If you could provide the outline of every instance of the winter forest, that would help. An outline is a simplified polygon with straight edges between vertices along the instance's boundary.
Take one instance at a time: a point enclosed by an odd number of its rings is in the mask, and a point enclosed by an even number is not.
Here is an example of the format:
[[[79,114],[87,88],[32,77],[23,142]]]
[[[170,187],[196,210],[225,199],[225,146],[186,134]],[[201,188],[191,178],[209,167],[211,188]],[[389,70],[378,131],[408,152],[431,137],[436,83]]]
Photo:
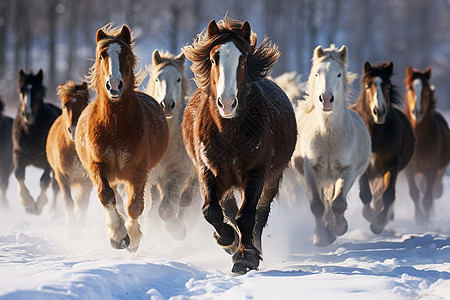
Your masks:
[[[428,66],[433,67],[432,82],[435,86],[440,108],[449,108],[447,101],[450,94],[449,76],[450,44],[450,2],[445,0],[391,0],[387,1],[367,0],[362,1],[354,0],[259,0],[245,1],[235,0],[221,1],[187,0],[150,1],[136,0],[35,0],[0,0],[0,94],[8,104],[14,106],[16,95],[16,80],[19,69],[38,71],[41,67],[44,72],[44,82],[48,89],[48,97],[55,100],[55,87],[69,79],[83,79],[92,63],[95,46],[95,33],[97,29],[109,22],[129,25],[135,36],[141,66],[150,62],[151,54],[154,49],[163,49],[178,54],[181,47],[190,42],[213,19],[219,20],[226,14],[235,19],[248,20],[259,37],[259,43],[265,34],[278,46],[282,54],[273,71],[273,76],[294,71],[302,75],[302,81],[306,80],[309,71],[312,52],[316,45],[328,46],[331,42],[339,46],[345,44],[349,50],[349,70],[360,75],[364,61],[375,63],[392,60],[394,64],[394,83],[404,90],[405,69],[407,65],[423,70]]]

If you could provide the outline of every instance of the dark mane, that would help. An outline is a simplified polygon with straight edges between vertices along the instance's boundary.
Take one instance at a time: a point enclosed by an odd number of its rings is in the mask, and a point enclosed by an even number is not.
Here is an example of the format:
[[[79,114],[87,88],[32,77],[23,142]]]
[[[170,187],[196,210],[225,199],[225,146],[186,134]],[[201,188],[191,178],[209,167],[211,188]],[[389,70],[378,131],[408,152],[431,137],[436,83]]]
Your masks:
[[[398,91],[396,86],[392,84],[390,78],[394,74],[388,74],[384,69],[387,65],[387,63],[381,63],[372,65],[370,71],[366,72],[366,71],[362,73],[361,80],[361,86],[364,87],[365,82],[368,78],[379,77],[384,81],[389,83],[390,88],[389,89],[389,94],[391,105],[395,105],[399,108],[402,108],[404,104],[403,99]],[[365,93],[364,89],[362,87],[360,97],[364,97]]]
[[[100,63],[99,61],[98,54],[101,50],[109,46],[109,44],[116,42],[120,44],[124,49],[129,49],[130,62],[132,66],[133,74],[132,73],[134,84],[134,89],[136,89],[142,81],[145,74],[134,74],[134,72],[137,66],[137,58],[134,54],[134,36],[131,37],[131,43],[129,44],[123,39],[119,37],[120,32],[122,27],[113,27],[113,23],[109,23],[100,29],[108,36],[104,38],[97,43],[96,54],[95,61],[93,65],[89,70],[89,74],[86,79],[90,88],[96,92],[98,92],[97,84],[99,81],[97,69]]]
[[[227,42],[232,41],[238,44],[247,51],[248,55],[247,63],[248,67],[248,81],[252,82],[261,80],[267,76],[279,57],[280,53],[277,46],[275,45],[265,37],[261,45],[257,48],[257,35],[251,31],[250,40],[250,45],[240,34],[240,28],[244,22],[225,17],[217,23],[219,29],[219,33],[214,35],[209,39],[206,30],[199,34],[192,44],[182,48],[183,52],[192,63],[191,69],[195,75],[195,80],[198,87],[204,89],[209,85],[211,67],[211,63],[209,58],[211,49],[217,45],[223,44]]]

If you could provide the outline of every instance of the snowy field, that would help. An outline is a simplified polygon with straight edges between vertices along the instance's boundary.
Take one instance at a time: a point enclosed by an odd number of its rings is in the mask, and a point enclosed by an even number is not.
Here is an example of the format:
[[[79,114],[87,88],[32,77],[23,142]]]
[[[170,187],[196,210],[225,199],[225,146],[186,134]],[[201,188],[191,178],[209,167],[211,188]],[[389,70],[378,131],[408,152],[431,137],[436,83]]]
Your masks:
[[[200,214],[200,202],[195,206],[188,238],[182,242],[173,241],[156,218],[151,222],[141,221],[144,237],[138,252],[131,254],[124,250],[115,250],[110,247],[104,228],[105,219],[103,209],[93,192],[85,224],[83,228],[72,228],[66,225],[62,206],[59,202],[57,214],[46,209],[41,216],[26,215],[18,200],[15,179],[11,177],[9,192],[10,208],[0,213],[0,299],[211,299],[331,299],[433,299],[450,299],[450,175],[445,176],[445,195],[435,203],[433,222],[426,228],[417,227],[413,219],[413,205],[406,191],[405,179],[401,178],[398,186],[394,220],[380,237],[373,235],[361,213],[362,205],[358,197],[358,190],[354,188],[349,195],[349,207],[346,213],[350,230],[332,245],[325,248],[317,248],[311,243],[314,221],[305,197],[288,175],[279,198],[273,205],[268,225],[265,229],[263,243],[264,259],[258,271],[252,271],[243,276],[231,275],[231,257],[216,245],[211,233],[212,229]],[[35,196],[39,193],[38,181],[41,171],[28,167],[27,182]]]

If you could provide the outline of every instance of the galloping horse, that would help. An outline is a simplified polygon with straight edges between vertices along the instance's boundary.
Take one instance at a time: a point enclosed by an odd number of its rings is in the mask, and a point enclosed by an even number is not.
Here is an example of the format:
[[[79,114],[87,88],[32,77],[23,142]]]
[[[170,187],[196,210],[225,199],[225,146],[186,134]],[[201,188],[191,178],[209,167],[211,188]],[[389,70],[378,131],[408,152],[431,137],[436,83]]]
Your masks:
[[[46,192],[51,180],[52,169],[47,159],[46,152],[46,142],[49,130],[55,120],[61,113],[61,109],[50,103],[44,103],[45,88],[42,84],[43,78],[43,73],[41,69],[37,75],[30,74],[26,74],[20,69],[18,82],[20,103],[17,114],[14,120],[12,132],[13,146],[13,156],[15,172],[15,176],[18,182],[18,192],[22,203],[27,213],[34,214],[40,214],[44,205],[48,202]],[[45,170],[40,180],[41,192],[36,203],[25,185],[25,169],[29,164]],[[54,206],[57,190],[57,184],[54,184]]]
[[[307,96],[305,101],[299,101],[296,113],[299,136],[293,158],[293,164],[303,182],[307,194],[311,202],[311,210],[315,218],[316,226],[312,242],[317,246],[325,246],[331,244],[338,236],[342,235],[347,231],[348,225],[344,215],[347,205],[347,194],[357,177],[364,173],[368,165],[369,161],[371,143],[369,134],[363,120],[353,111],[348,108],[346,98],[348,91],[348,85],[354,80],[355,76],[346,72],[347,48],[343,45],[338,51],[333,44],[330,48],[324,49],[320,46],[316,47],[313,54],[312,66],[307,85]]]
[[[407,165],[414,151],[415,138],[410,124],[405,114],[400,110],[401,98],[390,79],[393,73],[393,63],[389,62],[372,66],[367,61],[364,66],[361,81],[361,92],[356,102],[351,108],[361,116],[367,127],[371,137],[372,146],[371,159],[368,169],[360,178],[359,182],[360,188],[360,197],[364,205],[363,215],[371,223],[370,227],[373,233],[380,234],[388,221],[388,215],[393,217],[393,213],[389,214],[389,210],[395,199],[395,190],[398,173]],[[374,197],[374,209],[369,205]]]
[[[450,160],[450,131],[447,122],[440,113],[436,111],[436,100],[434,97],[434,86],[430,86],[429,81],[431,77],[431,67],[427,68],[423,73],[408,66],[406,70],[406,78],[405,80],[407,91],[406,97],[407,103],[406,113],[414,131],[416,137],[415,150],[411,160],[405,170],[409,186],[409,191],[415,205],[415,218],[418,223],[427,223],[434,198],[441,198],[443,191],[443,185],[442,180]],[[417,185],[416,180],[422,180],[422,184]]]
[[[6,191],[8,187],[9,183],[9,178],[11,174],[13,169],[12,146],[12,140],[11,136],[12,130],[13,118],[3,115],[4,109],[4,103],[0,97],[0,141],[1,139],[0,148],[0,206],[4,207],[8,207],[8,201],[6,197]]]
[[[281,53],[266,38],[258,48],[256,34],[252,32],[249,23],[226,18],[217,23],[213,19],[209,24],[205,33],[199,34],[193,44],[183,48],[186,57],[193,62],[192,68],[198,88],[188,103],[183,117],[182,130],[184,144],[197,169],[202,193],[204,199],[203,212],[205,219],[215,228],[214,237],[227,253],[234,255],[232,272],[243,274],[258,267],[261,256],[261,235],[268,218],[271,202],[278,192],[282,173],[288,164],[295,146],[297,132],[294,113],[290,101],[282,90],[273,82],[265,78]],[[238,212],[234,194],[235,188],[242,193],[243,201]]]
[[[141,236],[138,219],[144,208],[144,191],[148,173],[159,161],[166,150],[168,142],[168,127],[162,108],[154,99],[145,94],[136,91],[137,82],[134,72],[137,63],[133,50],[134,45],[130,29],[125,25],[120,28],[111,28],[111,24],[97,30],[96,39],[97,45],[95,62],[91,69],[89,80],[90,87],[98,94],[96,100],[88,105],[82,113],[78,122],[75,138],[76,150],[83,165],[90,175],[93,182],[97,187],[98,196],[107,213],[107,226],[112,247],[119,249],[126,249],[132,252],[137,250]],[[114,188],[118,182],[124,182],[129,199],[127,207],[129,218],[125,226],[124,218],[117,212]]]
[[[92,183],[88,174],[81,163],[76,152],[74,143],[77,123],[81,113],[89,103],[89,92],[85,81],[80,85],[76,85],[73,81],[69,81],[64,84],[60,84],[57,89],[57,93],[60,97],[63,111],[61,116],[57,118],[50,129],[47,140],[46,151],[48,160],[55,174],[55,178],[63,192],[64,205],[67,213],[68,220],[72,221],[73,217],[80,221],[88,207],[90,193],[92,189]],[[72,185],[80,185],[80,192],[76,202],[74,203],[71,193],[71,189]]]
[[[180,240],[184,239],[186,235],[186,228],[183,222],[184,211],[192,202],[195,192],[195,188],[198,184],[192,163],[184,147],[181,132],[181,125],[183,114],[186,104],[185,98],[188,93],[188,82],[185,76],[185,57],[182,53],[176,56],[166,52],[155,50],[152,55],[152,61],[150,78],[145,92],[154,98],[161,106],[165,113],[169,129],[169,144],[166,152],[156,167],[152,169],[149,177],[155,184],[151,187],[152,207],[159,202],[158,196],[162,195],[158,210],[160,217],[164,220],[166,229],[175,239]]]

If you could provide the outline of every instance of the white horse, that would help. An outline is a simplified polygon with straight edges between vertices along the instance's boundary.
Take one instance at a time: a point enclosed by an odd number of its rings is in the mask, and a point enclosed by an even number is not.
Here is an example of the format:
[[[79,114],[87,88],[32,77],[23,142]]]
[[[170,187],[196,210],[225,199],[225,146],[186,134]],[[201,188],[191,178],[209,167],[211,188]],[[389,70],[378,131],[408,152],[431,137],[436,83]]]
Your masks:
[[[324,49],[320,46],[316,47],[313,55],[312,66],[307,85],[307,96],[305,101],[300,101],[296,111],[298,134],[296,149],[292,158],[295,168],[299,174],[311,203],[311,209],[316,221],[316,226],[312,242],[317,246],[325,246],[331,244],[339,236],[343,235],[347,231],[348,225],[344,215],[347,206],[346,197],[356,178],[366,171],[370,158],[371,144],[369,133],[363,121],[358,114],[348,108],[346,97],[349,90],[348,86],[357,76],[346,72],[347,58],[347,48],[343,45],[338,51],[333,45],[329,48]]]
[[[157,166],[151,171],[148,182],[153,185],[147,188],[151,190],[152,209],[159,203],[158,213],[165,223],[165,228],[175,239],[180,240],[184,239],[186,235],[186,227],[183,223],[184,209],[191,205],[198,189],[198,183],[192,163],[184,147],[181,132],[181,122],[186,103],[185,99],[188,93],[188,82],[185,76],[185,57],[182,53],[177,56],[156,50],[152,53],[152,62],[149,81],[145,92],[154,98],[161,106],[165,113],[169,129],[169,144],[165,154]]]
[[[275,83],[281,87],[288,97],[295,108],[297,105],[298,101],[303,100],[306,93],[306,82],[301,82],[300,80],[302,76],[294,71],[292,72],[288,72],[284,73],[277,77],[271,78]]]

